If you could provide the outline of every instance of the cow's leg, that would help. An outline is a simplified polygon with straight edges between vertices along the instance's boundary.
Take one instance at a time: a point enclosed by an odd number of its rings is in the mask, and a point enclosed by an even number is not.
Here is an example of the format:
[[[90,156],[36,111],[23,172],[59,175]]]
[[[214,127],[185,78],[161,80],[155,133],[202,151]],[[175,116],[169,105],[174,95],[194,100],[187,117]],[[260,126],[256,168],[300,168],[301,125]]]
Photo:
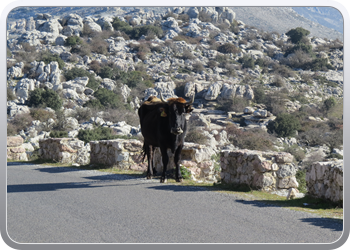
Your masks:
[[[151,161],[153,173],[153,177],[154,175],[155,177],[157,172],[155,167],[154,164],[154,155],[155,147],[150,146],[152,147],[151,156]]]
[[[147,179],[152,179],[153,173],[152,169],[153,153],[152,146],[146,146],[146,151],[148,162],[147,175]]]
[[[174,161],[176,168],[175,178],[177,182],[182,182],[183,178],[181,174],[180,167],[180,157],[183,145],[182,147],[182,145],[180,146],[176,149],[174,157]]]
[[[163,164],[163,171],[160,182],[163,183],[165,182],[166,178],[165,174],[167,170],[167,167],[169,159],[167,152],[167,148],[162,148],[161,146],[160,150],[161,149],[162,160]]]

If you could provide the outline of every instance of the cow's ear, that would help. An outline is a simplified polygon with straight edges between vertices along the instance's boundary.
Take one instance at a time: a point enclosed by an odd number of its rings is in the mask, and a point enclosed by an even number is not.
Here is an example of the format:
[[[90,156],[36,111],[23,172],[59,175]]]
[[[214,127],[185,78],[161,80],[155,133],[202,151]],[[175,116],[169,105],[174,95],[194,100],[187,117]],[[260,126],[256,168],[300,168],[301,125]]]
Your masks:
[[[194,110],[191,105],[186,105],[185,110],[186,113],[189,113],[193,111]]]
[[[167,117],[167,113],[166,113],[164,108],[159,108],[161,118],[162,117]]]

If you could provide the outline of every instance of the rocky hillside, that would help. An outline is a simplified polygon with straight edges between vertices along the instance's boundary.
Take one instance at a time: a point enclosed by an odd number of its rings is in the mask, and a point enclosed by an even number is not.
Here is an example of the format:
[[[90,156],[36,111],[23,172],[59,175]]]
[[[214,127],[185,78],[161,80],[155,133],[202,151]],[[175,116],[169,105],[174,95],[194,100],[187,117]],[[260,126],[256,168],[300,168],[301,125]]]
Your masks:
[[[284,33],[293,28],[298,27],[302,27],[310,31],[312,36],[323,38],[343,40],[343,19],[341,13],[337,10],[333,8],[323,7],[229,7],[234,11],[241,21],[248,25],[253,26],[261,30],[272,32]],[[81,16],[98,15],[103,16],[114,15],[119,12],[131,12],[139,8],[133,7],[48,7],[19,7],[10,12],[8,16],[8,21],[13,21],[24,18],[35,17],[37,13],[46,13],[55,16],[62,16],[74,13]],[[142,9],[146,12],[152,12],[156,14],[167,12],[167,8],[163,7],[146,7]]]
[[[119,8],[108,9],[108,15],[93,14],[87,10],[87,14],[66,14],[75,9],[62,9],[63,16],[52,16],[46,12],[8,23],[7,58],[7,87],[8,135],[19,135],[23,137],[28,151],[34,151],[40,138],[55,137],[76,137],[85,141],[115,138],[142,138],[136,111],[140,104],[151,95],[159,96],[161,92],[165,98],[180,96],[187,98],[195,94],[195,111],[188,117],[190,128],[185,141],[206,144],[215,152],[225,148],[243,148],[261,150],[287,151],[293,154],[297,162],[305,166],[311,161],[342,156],[343,45],[341,41],[312,37],[308,30],[295,27],[283,34],[259,30],[245,24],[231,8],[179,8],[164,12],[146,11],[142,9],[123,10]]]

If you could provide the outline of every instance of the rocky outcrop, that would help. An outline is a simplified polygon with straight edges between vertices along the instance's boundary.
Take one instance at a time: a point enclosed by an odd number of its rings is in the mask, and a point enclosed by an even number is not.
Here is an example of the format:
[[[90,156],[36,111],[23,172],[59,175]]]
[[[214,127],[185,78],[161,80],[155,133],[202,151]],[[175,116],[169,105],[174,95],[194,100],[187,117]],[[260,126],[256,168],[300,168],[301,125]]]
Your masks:
[[[306,179],[308,191],[308,194],[314,197],[329,200],[333,202],[342,203],[343,201],[343,160],[336,160],[338,161],[322,162],[316,162],[311,165],[307,170],[306,175]]]

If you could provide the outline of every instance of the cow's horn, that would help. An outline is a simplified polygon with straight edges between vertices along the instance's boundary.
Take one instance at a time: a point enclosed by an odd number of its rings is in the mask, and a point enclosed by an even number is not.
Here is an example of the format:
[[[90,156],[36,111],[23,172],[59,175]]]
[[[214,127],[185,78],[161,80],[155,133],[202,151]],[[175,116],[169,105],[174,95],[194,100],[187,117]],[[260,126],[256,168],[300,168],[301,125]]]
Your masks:
[[[193,95],[190,101],[185,104],[191,105],[194,101],[195,95]]]
[[[162,92],[160,92],[160,98],[162,102],[166,103],[168,101],[165,101],[163,97]]]

